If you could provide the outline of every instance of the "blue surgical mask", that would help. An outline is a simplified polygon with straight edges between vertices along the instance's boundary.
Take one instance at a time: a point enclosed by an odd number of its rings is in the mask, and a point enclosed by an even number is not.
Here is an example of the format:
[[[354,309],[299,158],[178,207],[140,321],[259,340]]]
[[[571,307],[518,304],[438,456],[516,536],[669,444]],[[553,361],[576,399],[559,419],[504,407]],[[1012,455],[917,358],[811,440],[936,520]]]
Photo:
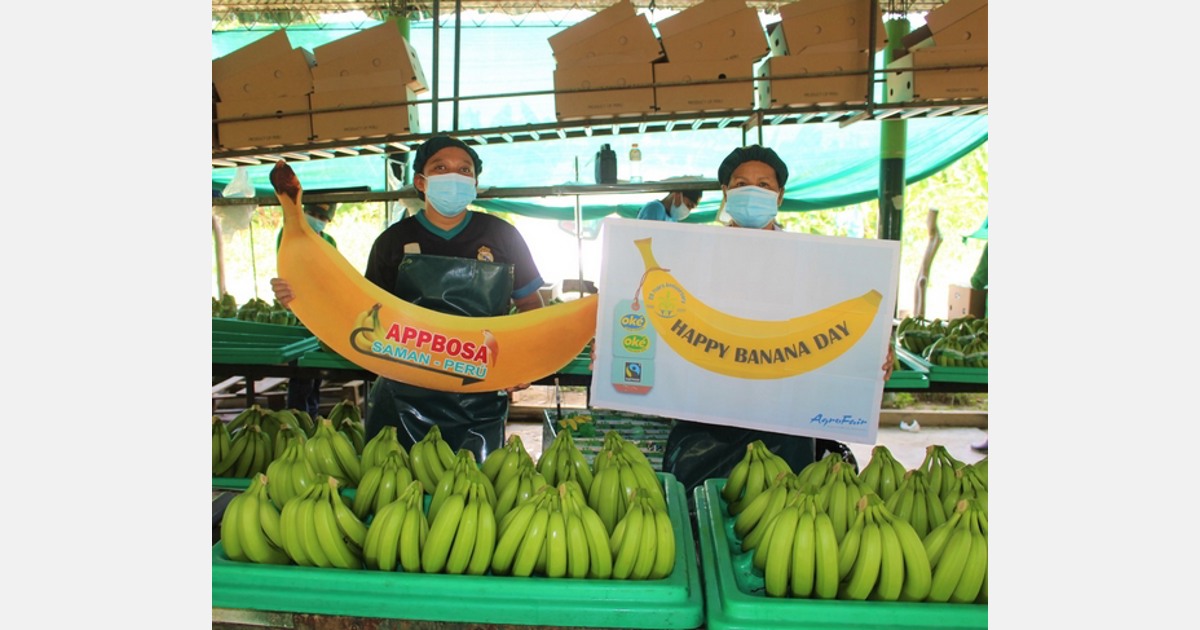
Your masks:
[[[306,220],[315,232],[319,234],[323,232],[324,228],[327,224],[327,222],[316,218],[309,215],[305,215]]]
[[[476,184],[473,178],[455,174],[445,174],[434,176],[426,176],[427,185],[424,193],[428,202],[427,205],[443,216],[448,218],[457,216],[465,210],[467,205],[476,199]]]
[[[777,192],[755,186],[743,186],[728,190],[725,210],[738,226],[750,228],[763,228],[777,215],[779,203]]]
[[[679,204],[677,205],[673,204],[670,210],[671,218],[677,221],[684,221],[690,213],[690,210],[686,204]]]

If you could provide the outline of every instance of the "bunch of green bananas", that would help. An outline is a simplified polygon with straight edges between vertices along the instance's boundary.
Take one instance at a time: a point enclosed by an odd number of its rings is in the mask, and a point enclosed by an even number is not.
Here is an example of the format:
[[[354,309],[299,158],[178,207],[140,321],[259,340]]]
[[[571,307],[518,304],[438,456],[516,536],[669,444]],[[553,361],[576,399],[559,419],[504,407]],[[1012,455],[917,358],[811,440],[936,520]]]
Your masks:
[[[233,498],[227,505],[220,524],[221,542],[226,556],[233,561],[269,564],[291,564],[291,558],[284,552],[279,511],[269,498],[267,492],[268,480],[264,474],[256,474],[246,490]]]
[[[790,477],[781,475],[771,488],[752,499],[734,519],[734,532],[741,540],[741,551],[746,552],[753,552],[764,538],[774,517],[778,515],[788,503],[799,499],[803,495],[815,497],[817,493],[817,486],[809,486],[798,488],[794,486],[795,474]]]
[[[543,485],[528,499],[520,503],[499,521],[498,537],[491,564],[492,575],[530,576],[535,574],[553,578],[563,577],[605,579],[613,578],[613,551],[610,545],[609,534],[597,513],[587,505],[583,490],[577,481],[567,481],[557,486]]]
[[[371,520],[363,543],[363,556],[365,568],[391,572],[399,567],[405,572],[416,573],[421,571],[422,552],[431,528],[424,512],[424,492],[419,481],[413,480],[401,490],[395,500],[378,509]]]
[[[213,477],[222,477],[248,478],[259,473],[264,473],[273,458],[273,448],[270,437],[256,424],[232,434],[228,450],[213,468]]]
[[[864,485],[856,474],[852,465],[845,461],[837,461],[832,464],[825,482],[817,493],[818,504],[830,517],[837,540],[841,542],[856,516],[860,499],[866,495],[878,496]]]
[[[365,443],[360,454],[360,464],[365,476],[368,469],[381,463],[392,453],[397,453],[404,467],[411,471],[411,467],[408,453],[398,439],[398,429],[394,426],[384,426],[375,436]]]
[[[765,594],[771,597],[814,597],[831,600],[837,596],[839,579],[838,566],[838,546],[831,519],[821,508],[816,494],[793,491],[783,506],[768,522],[765,533],[753,552],[753,565],[763,572]]]
[[[932,572],[932,580],[926,601],[987,604],[987,514],[974,499],[962,499],[956,504],[955,509],[946,522],[931,531],[922,541]]]
[[[355,493],[351,507],[356,516],[365,520],[372,514],[378,515],[383,508],[399,499],[403,491],[409,487],[415,479],[401,451],[388,451],[384,457],[383,461],[364,468]]]
[[[951,512],[959,500],[971,498],[975,500],[981,510],[986,514],[987,510],[987,484],[985,479],[979,475],[974,465],[967,464],[957,468],[954,473],[954,482],[948,491],[941,496],[943,510],[947,513]]]
[[[727,505],[727,512],[734,517],[751,501],[759,494],[767,490],[780,473],[793,472],[789,464],[781,457],[770,451],[760,439],[747,444],[745,455],[732,468],[722,492],[722,497]]]
[[[503,447],[487,454],[481,467],[482,471],[492,484],[497,494],[512,480],[516,478],[523,462],[527,462],[531,467],[535,465],[533,458],[525,448],[519,433],[511,433],[507,439]]]
[[[453,465],[455,458],[455,453],[448,443],[442,438],[439,426],[435,424],[430,428],[422,439],[413,444],[409,453],[410,466],[415,478],[420,481],[426,493],[431,494],[436,489],[439,479],[446,470]]]
[[[365,446],[365,425],[359,407],[350,400],[344,399],[334,404],[329,413],[328,418],[337,430],[348,438],[355,449],[356,454],[361,454]]]
[[[892,515],[909,523],[922,538],[933,528],[946,521],[946,514],[937,492],[930,486],[927,473],[919,468],[907,472],[900,486],[892,496],[885,500],[885,506]]]
[[[939,497],[943,497],[950,492],[955,482],[954,471],[966,464],[953,457],[944,445],[938,444],[933,444],[926,447],[926,456],[918,467],[925,472],[928,478],[931,490],[936,493]]]
[[[877,444],[872,448],[871,459],[859,472],[859,477],[865,487],[877,494],[886,501],[894,494],[898,486],[903,482],[906,471],[904,465],[897,460],[885,444]]]
[[[908,316],[902,320],[896,329],[896,338],[901,347],[914,354],[924,356],[924,350],[948,332],[948,325],[940,319],[929,320],[923,317]]]
[[[605,435],[598,456],[593,461],[592,472],[597,473],[610,465],[626,465],[631,467],[639,487],[644,495],[648,495],[659,506],[665,508],[665,492],[662,485],[659,481],[654,466],[635,443],[626,439],[618,431],[610,430]],[[610,458],[604,455],[609,452],[614,453],[614,457]],[[632,487],[623,483],[627,491]]]
[[[421,568],[424,573],[436,573],[484,575],[491,564],[497,541],[497,524],[494,513],[494,498],[489,497],[490,483],[476,467],[477,476],[465,475],[452,469],[442,479],[465,480],[461,490],[454,490],[448,495],[439,494],[441,488],[432,495],[434,500],[442,499],[435,511],[431,502],[429,514],[429,534],[422,549]],[[467,455],[459,461],[469,461],[474,468],[474,453],[464,448],[458,453]]]
[[[316,468],[305,453],[303,443],[300,439],[293,439],[288,441],[282,453],[268,465],[266,472],[267,477],[270,481],[268,488],[268,494],[276,506],[283,506],[292,498],[303,494],[313,485],[324,479],[318,473]]]
[[[614,555],[612,578],[617,579],[661,579],[670,575],[674,567],[675,549],[675,536],[673,526],[666,508],[655,503],[652,498],[635,491],[628,509],[613,531],[610,543]]]
[[[279,427],[274,434],[272,451],[274,459],[278,459],[292,442],[296,442],[302,447],[309,437],[304,430],[292,425],[285,424]]]
[[[607,530],[611,534],[630,508],[635,494],[639,494],[654,503],[656,507],[665,507],[664,491],[656,473],[645,460],[632,458],[622,449],[609,449],[598,452],[595,459],[595,469],[590,487],[585,494],[588,505],[598,513]]]
[[[337,477],[330,475],[308,487],[303,494],[290,498],[280,512],[280,529],[284,551],[298,565],[324,568],[359,569],[363,567],[363,548],[368,528],[353,512],[339,492],[340,483]]]
[[[545,448],[537,462],[537,469],[551,486],[556,486],[568,480],[574,480],[586,491],[590,489],[593,479],[592,465],[587,461],[586,457],[574,442],[571,429],[564,429],[559,432],[549,446]]]
[[[230,293],[223,293],[220,299],[212,296],[212,317],[227,318],[237,318],[238,306],[235,298]]]
[[[356,487],[361,477],[361,466],[358,454],[349,438],[336,430],[330,419],[320,418],[315,432],[304,443],[305,452],[320,474],[336,477],[345,487]]]
[[[809,463],[796,474],[795,487],[817,486],[818,488],[822,486],[828,478],[830,470],[835,463],[846,463],[841,454],[836,452],[828,452],[822,459]]]
[[[931,585],[931,565],[922,540],[909,523],[891,514],[877,495],[867,495],[860,499],[856,520],[838,547],[838,566],[841,579],[838,595],[841,599],[859,600],[872,599],[887,601],[922,601],[926,599]]]
[[[442,506],[454,495],[465,495],[468,490],[478,485],[481,489],[490,509],[494,510],[497,499],[493,485],[487,478],[476,463],[474,452],[468,449],[460,449],[457,454],[453,463],[439,478],[437,487],[433,491],[427,513],[432,525],[436,520]]]
[[[976,472],[980,477],[985,485],[987,484],[988,476],[987,472],[988,458],[985,456],[984,458],[972,464]]]
[[[231,436],[227,425],[223,419],[216,415],[212,416],[212,462],[213,476],[218,476],[216,473],[222,460],[227,456],[231,447]]]
[[[531,457],[528,459],[517,457],[511,459],[517,462],[515,476],[509,477],[503,474],[497,475],[497,482],[495,488],[497,498],[495,506],[495,515],[498,520],[502,520],[513,508],[532,497],[538,489],[548,485],[543,475],[537,471]]]

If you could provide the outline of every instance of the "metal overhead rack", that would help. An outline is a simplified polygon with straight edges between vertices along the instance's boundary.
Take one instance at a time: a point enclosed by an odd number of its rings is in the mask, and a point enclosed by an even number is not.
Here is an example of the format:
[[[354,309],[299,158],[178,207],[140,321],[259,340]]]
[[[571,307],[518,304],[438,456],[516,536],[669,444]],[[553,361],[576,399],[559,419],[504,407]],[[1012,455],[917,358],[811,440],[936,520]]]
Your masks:
[[[700,130],[722,129],[732,127],[747,130],[754,127],[771,125],[837,123],[843,126],[864,120],[901,120],[987,114],[987,99],[964,99],[951,101],[916,101],[900,103],[870,103],[804,106],[772,109],[753,109],[683,114],[678,113],[612,117],[489,128],[456,130],[451,133],[471,145],[509,144],[521,142],[667,132],[677,129]],[[312,160],[408,152],[435,133],[422,133],[324,141],[288,146],[242,148],[212,151],[213,168],[260,165],[280,160]]]

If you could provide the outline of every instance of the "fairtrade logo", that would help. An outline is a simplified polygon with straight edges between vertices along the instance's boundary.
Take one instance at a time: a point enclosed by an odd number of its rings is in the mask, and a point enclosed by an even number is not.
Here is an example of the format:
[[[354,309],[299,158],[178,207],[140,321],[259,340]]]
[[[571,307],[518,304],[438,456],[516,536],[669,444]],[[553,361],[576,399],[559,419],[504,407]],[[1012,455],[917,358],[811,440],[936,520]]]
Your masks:
[[[646,351],[650,345],[649,337],[645,335],[628,335],[622,339],[622,345],[625,350],[632,353],[638,353]]]
[[[636,362],[626,362],[624,368],[625,382],[641,382],[642,370],[641,364]]]

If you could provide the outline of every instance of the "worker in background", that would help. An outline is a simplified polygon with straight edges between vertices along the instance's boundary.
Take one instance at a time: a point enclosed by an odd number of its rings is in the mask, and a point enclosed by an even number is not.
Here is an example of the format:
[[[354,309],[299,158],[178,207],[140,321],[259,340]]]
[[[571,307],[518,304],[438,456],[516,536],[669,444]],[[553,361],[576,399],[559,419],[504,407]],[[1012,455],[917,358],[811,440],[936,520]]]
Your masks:
[[[675,222],[682,222],[698,204],[702,195],[702,191],[696,190],[671,192],[661,200],[654,200],[646,203],[640,210],[636,218],[640,219]]]
[[[710,478],[727,478],[734,465],[745,455],[747,444],[760,439],[770,450],[784,458],[795,473],[829,453],[838,453],[858,469],[853,453],[848,446],[838,441],[681,420],[676,420],[668,436],[662,462],[662,470],[672,474],[682,483],[689,499],[694,488]],[[718,178],[722,192],[722,209],[729,218],[728,226],[781,231],[775,219],[784,198],[784,189],[788,176],[787,166],[772,149],[756,145],[736,149],[725,158],[718,168]],[[882,367],[884,380],[889,379],[893,365],[893,352],[889,344],[888,354]]]
[[[305,377],[295,377],[289,379],[286,392],[286,407],[290,409],[297,409],[307,412],[314,420],[320,413],[320,391],[322,379],[318,377],[313,378]],[[333,236],[324,231],[333,218],[336,210],[336,203],[325,203],[305,203],[302,207],[307,222],[325,241],[336,248],[337,244]],[[278,249],[282,236],[282,228],[277,236],[276,248]]]
[[[986,243],[975,271],[970,280],[972,289],[986,291],[988,288],[988,246]],[[976,451],[986,454],[988,451],[988,441],[986,437],[982,442],[972,444],[971,448]],[[985,318],[987,315],[987,297],[985,293]]]
[[[461,140],[442,135],[430,138],[414,151],[413,186],[426,207],[384,229],[371,247],[364,275],[367,279],[405,301],[440,312],[472,317],[506,315],[514,307],[521,312],[543,307],[539,289],[544,283],[526,242],[514,226],[497,217],[466,209],[475,199],[483,164],[478,154]],[[429,390],[379,376],[370,390],[365,418],[367,440],[387,426],[397,426],[399,442],[408,450],[436,424],[452,450],[469,449],[481,463],[490,452],[503,446],[511,392],[530,387],[526,383],[505,391],[463,394]],[[281,304],[291,300],[292,294],[284,279],[272,279],[272,286]]]

